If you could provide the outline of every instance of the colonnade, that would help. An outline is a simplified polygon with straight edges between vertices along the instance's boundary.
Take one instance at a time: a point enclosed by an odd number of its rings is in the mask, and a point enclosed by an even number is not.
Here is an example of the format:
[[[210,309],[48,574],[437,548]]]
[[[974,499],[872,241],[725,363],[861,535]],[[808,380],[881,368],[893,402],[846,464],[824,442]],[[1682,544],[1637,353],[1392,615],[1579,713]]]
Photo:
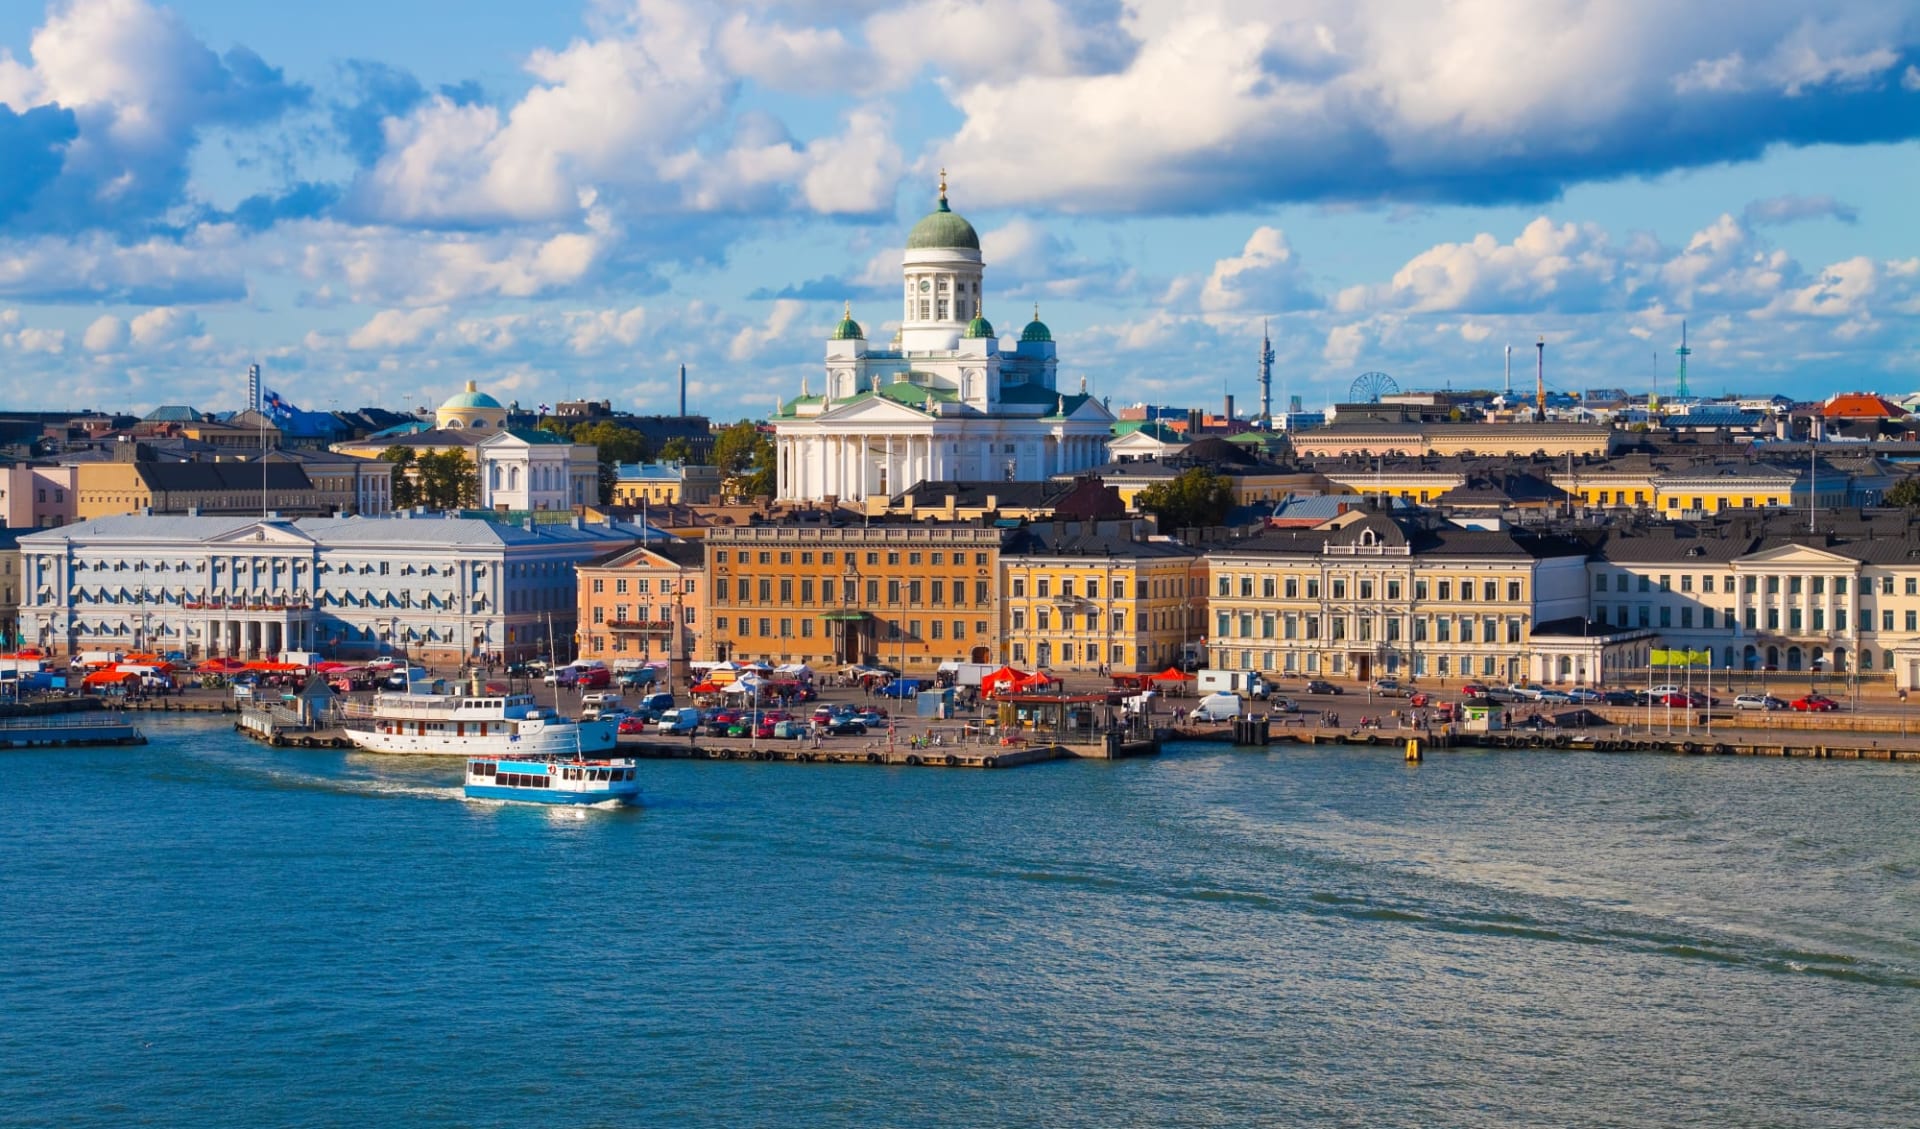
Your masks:
[[[872,494],[896,495],[918,483],[963,478],[978,480],[1037,481],[1098,466],[1107,460],[1107,434],[1023,436],[996,431],[965,436],[929,434],[851,434],[781,435],[776,442],[778,493],[784,499],[817,500],[830,496],[857,502]],[[1031,451],[1038,440],[1038,459]]]

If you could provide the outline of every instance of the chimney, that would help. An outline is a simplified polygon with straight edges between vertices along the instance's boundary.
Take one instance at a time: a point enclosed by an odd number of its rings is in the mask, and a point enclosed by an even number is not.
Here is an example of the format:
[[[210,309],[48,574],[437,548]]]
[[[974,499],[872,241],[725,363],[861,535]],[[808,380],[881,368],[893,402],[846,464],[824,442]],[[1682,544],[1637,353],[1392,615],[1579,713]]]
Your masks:
[[[1229,429],[1234,418],[1235,408],[1234,398],[1230,393],[1224,396],[1224,413]]]
[[[687,379],[686,366],[683,362],[679,367],[679,414],[683,419],[687,413],[687,404],[686,400],[687,390]]]

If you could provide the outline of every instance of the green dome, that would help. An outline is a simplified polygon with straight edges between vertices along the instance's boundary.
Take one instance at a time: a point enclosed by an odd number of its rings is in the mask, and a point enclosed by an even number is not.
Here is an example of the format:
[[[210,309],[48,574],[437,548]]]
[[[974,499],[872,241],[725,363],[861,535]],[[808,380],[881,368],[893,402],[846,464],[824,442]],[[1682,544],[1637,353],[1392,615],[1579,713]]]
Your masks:
[[[978,314],[970,321],[964,334],[964,338],[991,338],[995,336],[993,328],[983,315]]]
[[[978,234],[970,223],[950,210],[945,194],[944,180],[936,210],[923,217],[910,231],[907,242],[907,249],[950,249],[961,248],[980,251]]]
[[[850,302],[846,308],[842,318],[831,335],[833,340],[864,340],[864,333],[861,326],[851,317]]]
[[[1038,310],[1036,304],[1033,320],[1024,328],[1020,338],[1021,342],[1052,342],[1052,337],[1049,328],[1039,319]]]
[[[502,405],[494,398],[477,390],[474,382],[469,381],[464,391],[449,398],[441,404],[441,409],[491,409],[504,410]]]

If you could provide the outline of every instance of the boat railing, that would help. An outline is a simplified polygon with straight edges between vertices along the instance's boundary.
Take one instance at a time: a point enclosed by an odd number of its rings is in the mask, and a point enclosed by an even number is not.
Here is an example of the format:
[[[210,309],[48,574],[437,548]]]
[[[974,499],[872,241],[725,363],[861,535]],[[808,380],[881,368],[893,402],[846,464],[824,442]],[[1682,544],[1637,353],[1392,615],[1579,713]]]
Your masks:
[[[98,728],[130,724],[129,715],[122,712],[98,711],[87,711],[80,713],[36,715],[0,718],[0,732],[23,730],[71,729]]]

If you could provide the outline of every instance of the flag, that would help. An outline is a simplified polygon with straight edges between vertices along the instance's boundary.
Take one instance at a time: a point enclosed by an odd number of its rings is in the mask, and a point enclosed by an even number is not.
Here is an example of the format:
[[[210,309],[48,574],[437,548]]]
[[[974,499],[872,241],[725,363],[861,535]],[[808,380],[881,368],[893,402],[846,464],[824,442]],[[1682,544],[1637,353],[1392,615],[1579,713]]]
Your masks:
[[[549,414],[552,410],[550,405],[544,403],[537,405],[538,413],[542,415]]]
[[[270,415],[276,418],[289,418],[294,414],[295,408],[276,392],[271,390],[265,390],[262,396],[262,406]]]

